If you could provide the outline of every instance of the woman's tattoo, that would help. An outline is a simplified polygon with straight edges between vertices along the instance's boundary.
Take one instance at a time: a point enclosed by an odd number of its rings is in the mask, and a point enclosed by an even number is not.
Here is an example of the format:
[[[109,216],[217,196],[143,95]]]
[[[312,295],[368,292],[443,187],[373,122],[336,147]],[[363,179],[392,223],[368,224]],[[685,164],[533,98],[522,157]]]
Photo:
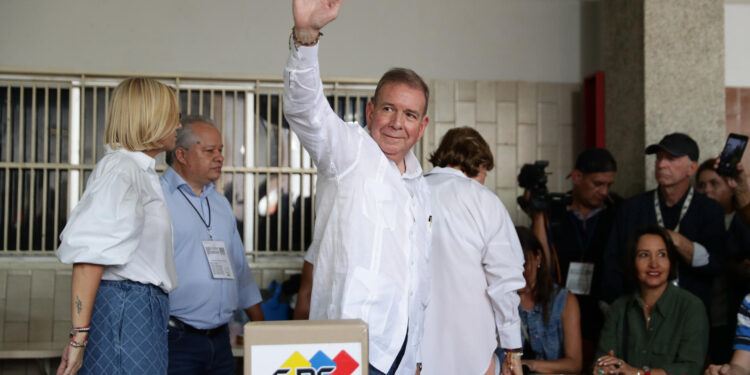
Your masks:
[[[80,315],[82,308],[82,303],[80,299],[76,295],[76,300],[75,302],[77,310],[77,313]]]

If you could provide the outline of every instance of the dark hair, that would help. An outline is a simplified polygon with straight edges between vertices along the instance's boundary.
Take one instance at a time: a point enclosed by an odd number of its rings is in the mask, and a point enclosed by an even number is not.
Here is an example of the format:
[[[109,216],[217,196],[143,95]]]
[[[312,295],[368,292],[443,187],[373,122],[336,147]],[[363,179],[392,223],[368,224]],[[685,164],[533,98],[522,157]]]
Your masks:
[[[645,235],[657,235],[664,241],[667,252],[667,257],[670,263],[670,267],[668,280],[674,280],[677,276],[678,260],[678,256],[676,248],[667,230],[657,225],[649,225],[636,231],[628,240],[626,250],[623,254],[624,258],[623,257],[624,272],[627,279],[634,285],[638,285],[637,273],[635,263],[638,249],[637,248],[640,238]]]
[[[377,103],[381,89],[385,84],[392,83],[401,83],[415,89],[419,89],[424,93],[425,99],[424,109],[422,115],[426,115],[429,99],[429,89],[427,85],[421,77],[417,73],[410,69],[404,68],[390,68],[380,79],[376,87],[372,102]]]
[[[617,165],[615,160],[611,153],[607,150],[602,148],[593,148],[583,151],[578,156],[575,165],[575,169],[580,171],[584,174],[607,172],[617,172]]]
[[[535,286],[531,291],[533,297],[536,303],[542,305],[542,316],[546,325],[549,321],[550,307],[554,284],[552,280],[552,276],[548,268],[547,261],[540,242],[529,228],[521,226],[516,226],[516,231],[527,262],[530,256],[541,255],[541,261],[540,266],[537,271],[537,278]]]
[[[715,163],[715,159],[708,159],[703,162],[700,165],[695,175],[697,179],[700,174],[701,173],[708,170],[713,171],[717,171],[714,167]]]
[[[192,129],[192,125],[197,122],[208,124],[215,127],[215,123],[210,119],[206,117],[198,115],[187,115],[185,116],[181,116],[180,121],[183,127],[177,130],[177,139],[175,148],[180,147],[187,150],[199,141],[195,136]],[[165,160],[167,165],[172,166],[175,160],[175,150],[173,149],[166,152]]]
[[[485,167],[488,171],[494,169],[494,161],[492,153],[489,146],[478,131],[469,127],[451,128],[443,137],[437,149],[430,155],[429,160],[434,166],[439,167],[453,166],[458,167],[469,177],[475,177],[479,172],[479,167]]]

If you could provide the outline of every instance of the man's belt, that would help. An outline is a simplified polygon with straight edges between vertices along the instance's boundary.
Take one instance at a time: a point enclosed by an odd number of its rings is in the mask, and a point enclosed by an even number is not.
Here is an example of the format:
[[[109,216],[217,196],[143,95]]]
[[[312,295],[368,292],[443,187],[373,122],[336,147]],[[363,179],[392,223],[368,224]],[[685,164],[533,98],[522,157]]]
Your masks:
[[[211,329],[199,329],[192,326],[188,324],[183,322],[174,316],[169,317],[168,325],[171,327],[188,332],[199,335],[211,337],[215,336],[224,332],[228,329],[228,324],[224,324],[218,327]]]

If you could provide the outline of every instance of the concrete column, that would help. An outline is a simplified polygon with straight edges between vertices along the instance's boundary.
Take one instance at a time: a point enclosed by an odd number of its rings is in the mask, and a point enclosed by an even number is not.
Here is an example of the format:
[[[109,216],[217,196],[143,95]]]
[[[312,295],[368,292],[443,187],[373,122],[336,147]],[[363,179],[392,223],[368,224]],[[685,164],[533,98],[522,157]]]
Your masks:
[[[648,144],[657,142],[666,134],[677,131],[686,133],[695,139],[701,150],[700,160],[718,155],[725,140],[724,37],[724,18],[723,2],[714,0],[606,0],[604,13],[605,21],[604,51],[605,89],[606,143],[618,161],[617,192],[627,197],[656,186],[653,176],[653,157],[645,157],[643,151]]]

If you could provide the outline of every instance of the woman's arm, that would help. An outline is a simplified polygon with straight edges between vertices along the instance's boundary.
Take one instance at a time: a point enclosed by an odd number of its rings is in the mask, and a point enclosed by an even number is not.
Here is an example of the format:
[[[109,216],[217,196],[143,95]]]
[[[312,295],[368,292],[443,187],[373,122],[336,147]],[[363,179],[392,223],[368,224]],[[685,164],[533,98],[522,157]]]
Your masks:
[[[75,263],[73,267],[71,292],[72,306],[71,322],[74,328],[88,327],[90,323],[94,302],[103,271],[103,266],[101,265],[82,263]],[[83,355],[85,347],[74,347],[69,344],[64,349],[60,366],[58,369],[58,374],[75,374],[82,365]],[[89,332],[76,332],[71,341],[81,344],[85,343]]]
[[[531,372],[540,373],[580,373],[582,366],[582,345],[580,323],[580,311],[577,299],[572,293],[568,292],[567,294],[565,307],[562,313],[563,340],[565,357],[557,360],[544,361],[542,360],[528,360],[523,362],[530,368]]]

